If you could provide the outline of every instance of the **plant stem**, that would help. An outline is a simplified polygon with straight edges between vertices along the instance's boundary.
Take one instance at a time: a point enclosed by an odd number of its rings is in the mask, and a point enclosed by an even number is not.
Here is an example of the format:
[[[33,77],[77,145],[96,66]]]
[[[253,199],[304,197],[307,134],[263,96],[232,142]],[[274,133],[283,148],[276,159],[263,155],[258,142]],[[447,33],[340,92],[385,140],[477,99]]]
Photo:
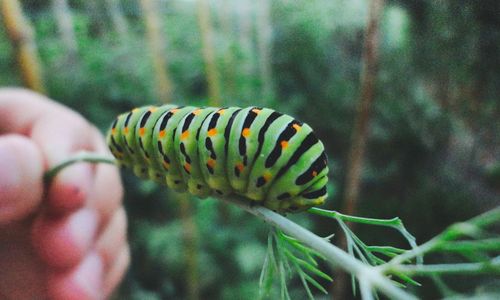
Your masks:
[[[281,215],[273,212],[265,207],[253,205],[249,205],[247,200],[236,197],[222,200],[235,204],[250,213],[262,219],[266,222],[276,227],[322,254],[330,263],[354,275],[359,278],[362,276],[367,285],[374,287],[391,298],[396,299],[416,299],[414,296],[393,285],[390,280],[383,275],[377,268],[364,264],[358,260],[329,242]]]
[[[450,274],[454,274],[467,275],[477,273],[477,274],[482,273],[486,271],[491,274],[500,274],[500,259],[497,258],[492,261],[477,263],[441,264],[425,265],[393,265],[387,272],[396,274],[399,273],[403,273],[410,276],[415,275],[431,275]]]
[[[371,287],[362,275],[359,279],[359,283],[361,296],[363,300],[373,300],[373,296],[372,292]]]
[[[483,227],[483,228],[492,224],[499,221],[500,219],[500,206],[497,206],[497,207],[482,214],[473,218],[466,223],[472,224],[479,227]]]
[[[62,162],[46,172],[43,177],[43,181],[47,186],[57,174],[59,172],[66,167],[72,164],[79,162],[103,163],[111,164],[115,164],[116,162],[114,158],[108,157],[101,154],[83,151],[77,153],[72,157]]]
[[[444,243],[451,241],[465,235],[476,235],[480,229],[500,220],[500,207],[495,208],[495,209],[488,211],[465,222],[453,224],[440,234],[423,244],[394,258],[383,266],[388,270],[394,266],[399,265],[416,257],[422,256],[427,253],[437,249],[441,248]]]
[[[342,214],[342,213],[335,211],[326,210],[314,207],[312,207],[307,211],[314,214],[323,216],[331,218],[340,219],[344,221],[353,222],[371,225],[377,225],[381,226],[394,227],[398,226],[402,223],[399,218],[385,219],[378,219],[361,217]]]
[[[489,238],[491,239],[473,240],[459,241],[444,243],[437,246],[436,250],[442,251],[453,252],[461,252],[484,251],[500,251],[500,238]]]
[[[407,231],[400,218],[396,217],[391,219],[381,219],[369,218],[347,215],[336,211],[320,209],[321,208],[312,207],[307,211],[313,214],[335,219],[342,225],[341,222],[345,221],[358,223],[363,224],[381,226],[389,227],[398,230],[408,242],[412,249],[417,249],[416,239],[409,231]],[[423,264],[423,259],[421,255],[417,255],[416,258],[418,264]],[[344,232],[350,228],[344,226]]]

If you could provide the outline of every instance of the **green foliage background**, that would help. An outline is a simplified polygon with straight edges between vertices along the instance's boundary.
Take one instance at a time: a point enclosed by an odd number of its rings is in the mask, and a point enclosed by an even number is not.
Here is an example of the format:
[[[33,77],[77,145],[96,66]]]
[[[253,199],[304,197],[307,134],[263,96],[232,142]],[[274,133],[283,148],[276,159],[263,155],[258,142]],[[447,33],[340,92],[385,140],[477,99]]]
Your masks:
[[[380,66],[375,104],[370,130],[359,214],[372,217],[400,217],[419,242],[427,240],[452,222],[464,220],[499,204],[500,110],[500,4],[495,0],[397,1],[386,1],[381,31]],[[234,31],[229,34],[222,29],[220,4],[233,2],[212,1],[212,16],[217,57],[223,93],[222,103],[227,106],[265,105],[295,116],[313,127],[327,148],[331,172],[330,198],[326,205],[328,209],[340,209],[347,156],[359,89],[362,43],[368,6],[366,1],[328,0],[271,1],[272,46],[271,59],[275,97],[268,99],[261,98],[262,82],[258,72],[258,53],[254,44],[249,50],[238,42],[237,15],[230,16]],[[78,47],[77,57],[69,57],[61,43],[49,1],[22,1],[25,13],[33,23],[49,96],[75,109],[105,131],[116,114],[137,106],[156,102],[152,67],[146,44],[143,21],[139,5],[135,0],[121,0],[121,6],[130,27],[125,41],[114,31],[104,8],[102,16],[90,15],[83,0],[70,1]],[[132,253],[132,265],[118,295],[130,299],[177,299],[186,297],[186,262],[183,238],[184,226],[179,217],[179,208],[171,193],[149,182],[140,182],[125,170],[123,178],[127,191],[125,200],[130,222],[129,231]],[[193,199],[193,212],[198,231],[197,250],[199,289],[205,299],[254,299],[258,294],[258,277],[265,253],[267,229],[266,225],[235,208],[210,200]],[[176,104],[207,104],[207,89],[194,1],[161,1],[161,11],[169,72],[175,86]],[[5,35],[4,28],[0,28],[0,86],[21,85],[12,49]],[[405,245],[397,236],[359,227],[359,236],[369,243]],[[292,218],[323,235],[336,231],[329,222],[322,223],[311,216],[302,214]],[[451,288],[471,294],[477,282],[458,277],[447,281]],[[422,298],[435,298],[438,294],[429,281],[418,292]],[[305,297],[298,281],[292,281],[292,299]],[[229,52],[235,57],[230,66],[225,63],[224,57]],[[229,79],[235,82],[234,91],[228,87]]]

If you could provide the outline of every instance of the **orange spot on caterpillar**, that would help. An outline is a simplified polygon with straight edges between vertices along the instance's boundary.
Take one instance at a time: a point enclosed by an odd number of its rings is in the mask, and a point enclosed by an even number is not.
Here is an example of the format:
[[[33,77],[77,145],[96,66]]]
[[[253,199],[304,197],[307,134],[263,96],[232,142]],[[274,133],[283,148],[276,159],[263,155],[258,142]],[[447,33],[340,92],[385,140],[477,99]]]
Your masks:
[[[164,130],[162,130],[160,131],[158,136],[160,137],[158,138],[164,138],[165,134],[166,136],[166,131]]]
[[[208,131],[208,136],[211,137],[217,134],[217,129],[215,128],[213,128]]]
[[[129,130],[128,126],[127,128],[126,126],[123,131],[124,131],[124,134],[128,134]]]
[[[170,112],[173,114],[177,113],[179,110],[178,108],[173,108],[175,109],[171,109]]]
[[[181,136],[181,140],[185,140],[189,135],[189,131],[187,130],[183,132],[182,132]]]
[[[201,109],[197,109],[192,112],[194,115],[198,115],[201,111]]]
[[[144,136],[145,132],[145,128],[143,127],[139,129],[139,135],[140,137]]]
[[[218,111],[216,112],[220,115],[223,115],[225,113],[225,109],[221,109]]]
[[[211,168],[213,169],[215,167],[216,161],[213,159],[208,159],[207,161],[207,165]]]
[[[256,113],[257,114],[258,114],[262,111],[259,109],[254,108],[253,110],[252,108],[252,112]]]
[[[244,170],[244,165],[241,163],[237,163],[235,167],[240,171],[238,172],[242,172],[243,168]]]
[[[162,162],[164,163],[162,163],[165,169],[169,169],[170,165],[170,164],[165,161]]]
[[[288,141],[284,141],[286,140],[282,141],[281,140],[281,144],[280,142],[282,149],[284,149],[288,147]]]
[[[317,171],[313,171],[312,174],[313,177],[316,177],[318,175]]]
[[[114,135],[116,134],[116,128],[112,128],[111,130],[111,134]]]
[[[248,128],[244,128],[242,132],[242,136],[246,138],[247,137],[250,135],[250,129]]]
[[[298,133],[299,130],[300,132],[301,126],[297,124],[294,124],[292,125],[293,127]]]
[[[140,108],[134,108],[133,110],[132,108],[132,113],[134,113],[140,110],[138,109]]]
[[[189,163],[185,163],[184,165],[184,169],[189,173],[191,172],[191,165]]]
[[[267,172],[266,171],[263,175],[264,180],[267,182],[271,179],[272,176],[271,173]]]
[[[156,107],[152,107],[152,108],[148,110],[152,113],[154,113],[156,111],[157,111],[158,108]]]

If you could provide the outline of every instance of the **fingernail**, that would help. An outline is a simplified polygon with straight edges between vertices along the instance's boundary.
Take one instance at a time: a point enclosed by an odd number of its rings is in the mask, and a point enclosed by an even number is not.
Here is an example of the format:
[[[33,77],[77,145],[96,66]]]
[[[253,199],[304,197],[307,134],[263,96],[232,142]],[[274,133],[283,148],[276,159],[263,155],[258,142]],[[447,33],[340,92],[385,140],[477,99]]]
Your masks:
[[[71,237],[73,241],[81,250],[85,251],[90,248],[96,234],[98,221],[97,214],[95,211],[88,209],[82,209],[81,211],[77,212],[72,216],[71,216],[68,224]]]
[[[99,256],[94,252],[86,257],[75,272],[73,276],[74,283],[76,284],[77,288],[81,289],[85,295],[86,295],[91,299],[99,299],[102,297],[103,273],[103,267],[102,262]]]

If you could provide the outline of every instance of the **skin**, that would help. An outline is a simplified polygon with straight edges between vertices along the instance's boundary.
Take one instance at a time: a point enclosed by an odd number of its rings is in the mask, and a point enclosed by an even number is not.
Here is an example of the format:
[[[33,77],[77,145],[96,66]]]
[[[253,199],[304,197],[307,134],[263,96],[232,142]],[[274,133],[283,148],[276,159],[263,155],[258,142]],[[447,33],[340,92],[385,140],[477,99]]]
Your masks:
[[[126,237],[126,216],[121,201],[123,192],[117,168],[109,165],[74,164],[60,172],[48,188],[43,186],[42,173],[81,150],[86,150],[109,155],[102,135],[79,114],[41,95],[22,89],[5,88],[0,91],[0,299],[103,299],[108,297],[120,282],[129,264],[129,248]]]

